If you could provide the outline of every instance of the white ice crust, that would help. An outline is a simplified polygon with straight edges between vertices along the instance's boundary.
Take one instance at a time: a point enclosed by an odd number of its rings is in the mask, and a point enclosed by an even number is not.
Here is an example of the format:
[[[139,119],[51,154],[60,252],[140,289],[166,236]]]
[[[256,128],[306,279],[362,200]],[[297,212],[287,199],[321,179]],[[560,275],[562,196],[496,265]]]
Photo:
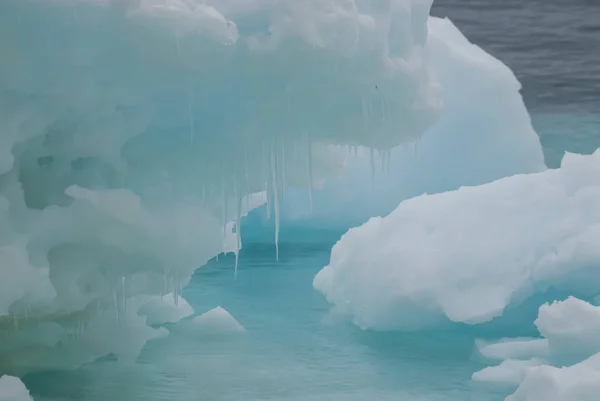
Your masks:
[[[362,328],[415,330],[448,321],[475,324],[489,321],[502,314],[508,305],[517,305],[530,295],[551,287],[582,296],[595,296],[599,293],[600,267],[600,149],[590,156],[566,154],[560,169],[508,177],[487,184],[434,195],[425,195],[402,202],[391,214],[383,218],[374,218],[363,225],[347,232],[332,250],[330,263],[314,278],[314,287],[324,294],[337,312],[348,316]]]

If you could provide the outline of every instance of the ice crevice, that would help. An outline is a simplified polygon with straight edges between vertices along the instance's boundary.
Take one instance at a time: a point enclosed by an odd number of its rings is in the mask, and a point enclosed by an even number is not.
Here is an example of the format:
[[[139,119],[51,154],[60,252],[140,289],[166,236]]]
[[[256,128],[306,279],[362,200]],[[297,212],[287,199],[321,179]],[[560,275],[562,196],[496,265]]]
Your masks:
[[[106,0],[8,0],[0,3],[0,338],[0,373],[19,375],[39,369],[73,368],[108,354],[132,361],[146,341],[169,334],[160,326],[188,315],[180,295],[195,269],[222,252],[236,252],[236,265],[241,244],[240,219],[251,210],[268,201],[279,233],[282,197],[289,198],[290,186],[307,190],[343,168],[348,146],[388,150],[421,137],[443,112],[442,92],[424,54],[430,1],[402,0],[381,3],[333,0],[294,1]]]

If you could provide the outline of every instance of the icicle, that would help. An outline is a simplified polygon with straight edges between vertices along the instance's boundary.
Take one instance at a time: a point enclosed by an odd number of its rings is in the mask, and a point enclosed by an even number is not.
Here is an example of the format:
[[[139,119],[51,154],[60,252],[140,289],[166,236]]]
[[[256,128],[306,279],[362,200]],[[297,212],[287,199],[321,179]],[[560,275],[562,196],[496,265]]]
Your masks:
[[[223,178],[221,181],[221,187],[222,203],[221,207],[222,221],[222,238],[225,239],[226,237],[226,226],[227,220],[226,222],[227,214],[227,201],[225,191],[225,186]],[[223,171],[222,167],[220,171]]]
[[[275,239],[276,259],[277,263],[279,259],[279,212],[278,191],[279,191],[277,179],[277,173],[278,169],[277,162],[276,158],[277,158],[275,150],[273,150],[271,158],[271,167],[273,184],[273,200],[275,219]]]
[[[18,331],[19,330],[18,321],[17,315],[15,315],[17,314],[13,315],[13,321],[14,331]]]
[[[121,289],[122,303],[123,311],[126,312],[126,293],[125,289],[126,283],[126,278],[124,277],[122,277],[121,282]]]
[[[236,238],[235,261],[234,276],[234,280],[237,280],[237,276],[239,260],[239,254],[241,247],[241,199],[236,195],[236,216],[235,220]]]
[[[313,210],[313,195],[312,191],[313,187],[313,181],[312,150],[312,143],[310,139],[306,133],[308,145],[307,165],[309,185],[308,184],[309,196],[309,211],[312,216]]]
[[[370,152],[370,164],[372,176],[372,182],[374,185],[375,181],[375,175],[374,156],[374,151],[371,147]]]
[[[249,176],[248,157],[248,153],[247,146],[244,151],[245,171],[245,177],[246,189],[249,194],[250,191],[250,183]]]
[[[115,311],[115,315],[117,323],[118,326],[119,324],[119,309],[117,293],[116,288],[113,288],[113,300]]]
[[[285,150],[285,146],[281,144],[281,158],[280,162],[281,174],[281,178],[282,178],[281,182],[283,190],[283,196],[285,197],[287,189],[286,161]]]
[[[195,122],[193,113],[192,100],[192,93],[191,89],[189,90],[188,91],[188,113],[189,117],[190,139],[190,146],[194,145],[195,134],[194,129],[195,131]]]
[[[368,118],[366,105],[366,101],[363,96],[362,100],[361,98],[362,106],[362,113],[363,123],[365,131],[367,131],[368,124],[367,123]]]

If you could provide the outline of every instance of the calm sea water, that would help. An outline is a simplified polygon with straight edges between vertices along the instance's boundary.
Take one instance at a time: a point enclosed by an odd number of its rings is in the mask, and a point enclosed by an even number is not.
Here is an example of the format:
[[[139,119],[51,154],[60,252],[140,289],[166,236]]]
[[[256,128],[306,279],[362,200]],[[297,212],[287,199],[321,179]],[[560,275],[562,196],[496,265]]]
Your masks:
[[[451,18],[469,39],[506,63],[515,73],[523,85],[523,95],[545,149],[547,164],[551,167],[557,167],[565,150],[580,153],[588,153],[600,147],[600,1],[594,0],[434,0],[432,15]]]
[[[233,259],[223,258],[198,271],[184,295],[199,314],[221,304],[249,330],[246,336],[221,340],[175,332],[169,338],[149,344],[136,366],[124,366],[108,361],[93,364],[75,372],[32,375],[25,379],[38,401],[197,401],[278,400],[301,401],[343,400],[446,401],[500,401],[511,389],[478,388],[470,380],[471,374],[485,365],[473,355],[474,333],[462,330],[442,333],[416,334],[382,334],[363,332],[349,324],[332,325],[322,324],[329,305],[312,288],[312,279],[318,270],[328,262],[329,251],[340,233],[300,233],[281,245],[281,261],[275,263],[273,247],[264,244],[248,245],[242,252],[238,281],[233,281]],[[549,166],[557,166],[565,150],[588,153],[600,146],[600,0],[436,0],[432,13],[437,16],[449,16],[470,39],[508,64],[523,83],[523,94],[543,143]]]

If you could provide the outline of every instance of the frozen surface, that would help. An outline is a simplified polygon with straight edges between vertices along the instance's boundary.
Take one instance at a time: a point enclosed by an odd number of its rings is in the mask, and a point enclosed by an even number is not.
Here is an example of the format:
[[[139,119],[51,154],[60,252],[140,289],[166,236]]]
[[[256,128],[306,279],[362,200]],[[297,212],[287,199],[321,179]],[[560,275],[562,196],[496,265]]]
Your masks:
[[[172,293],[176,300],[194,271],[220,252],[240,250],[240,219],[245,213],[264,202],[266,191],[278,227],[280,198],[286,186],[311,187],[342,167],[341,147],[364,146],[385,150],[416,140],[440,116],[443,106],[441,89],[430,68],[425,48],[430,0],[400,0],[373,3],[362,0],[264,1],[139,0],[9,0],[0,2],[0,306],[0,337],[9,339],[0,346],[0,371],[19,374],[36,369],[75,367],[108,354],[132,361],[146,340],[160,336],[136,314],[143,300]],[[111,325],[129,340],[121,342],[109,334]]]
[[[33,401],[28,391],[25,386],[21,381],[21,380],[15,377],[5,375],[5,376],[0,377],[0,401]]]
[[[591,304],[573,297],[564,300],[540,306],[538,319],[534,322],[541,335],[547,339],[551,353],[551,358],[563,363],[581,360],[600,351],[600,307]]]
[[[489,321],[502,314],[508,305],[517,305],[532,294],[542,292],[551,287],[582,296],[596,296],[599,291],[597,284],[600,277],[600,207],[600,150],[589,156],[566,154],[559,169],[533,174],[511,176],[488,184],[435,195],[426,195],[402,202],[395,211],[385,218],[374,218],[363,225],[347,232],[332,250],[330,263],[314,278],[314,287],[325,295],[336,313],[348,316],[361,328],[413,330],[449,321],[475,324]]]
[[[245,332],[244,327],[225,309],[219,306],[193,319],[192,324],[195,329],[212,334],[232,334]]]
[[[401,200],[426,193],[435,193],[453,190],[465,185],[479,185],[513,174],[538,172],[545,169],[541,145],[519,92],[521,86],[510,69],[500,61],[468,41],[448,19],[429,18],[426,55],[443,89],[444,97],[444,111],[440,118],[416,144],[398,147],[389,152],[375,152],[362,148],[348,156],[346,169],[342,173],[327,180],[324,188],[312,190],[312,205],[308,201],[306,191],[296,191],[286,196],[285,223],[322,226],[332,224],[344,227],[348,224],[361,223],[374,216],[385,215],[393,210]]]
[[[150,325],[163,325],[169,323],[176,323],[185,318],[194,314],[193,308],[188,304],[186,300],[173,294],[166,294],[168,295],[151,297],[139,310],[139,315],[145,315],[147,319],[146,322]]]
[[[600,353],[580,363],[573,366],[560,368],[549,366],[542,366],[531,370],[516,392],[512,395],[506,398],[506,401],[596,401],[600,392]]]
[[[519,385],[526,377],[532,367],[543,365],[543,361],[534,359],[528,360],[515,360],[507,359],[497,366],[485,368],[473,374],[472,379],[477,382],[485,382],[489,384],[512,385]]]
[[[598,337],[600,333],[599,318],[600,307],[595,306],[574,297],[570,297],[565,300],[545,304],[540,307],[538,317],[535,323],[544,339],[528,339],[503,340],[495,344],[478,343],[478,348],[483,356],[493,359],[506,359],[499,365],[486,368],[473,374],[472,380],[489,383],[503,383],[507,385],[519,386],[517,390],[507,401],[564,401],[585,401],[597,398],[598,382],[600,371]],[[541,358],[528,359],[535,355]]]

